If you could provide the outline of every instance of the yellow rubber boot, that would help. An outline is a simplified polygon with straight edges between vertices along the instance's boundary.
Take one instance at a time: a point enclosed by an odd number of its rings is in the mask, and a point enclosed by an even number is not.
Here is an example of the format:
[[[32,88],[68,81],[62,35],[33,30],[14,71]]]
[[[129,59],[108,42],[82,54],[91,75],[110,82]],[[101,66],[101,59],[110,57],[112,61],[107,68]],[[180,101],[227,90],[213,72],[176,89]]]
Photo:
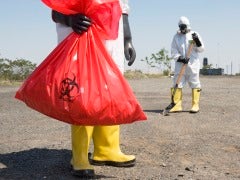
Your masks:
[[[95,127],[91,126],[77,126],[73,125],[71,126],[72,144],[72,155],[71,164],[73,169],[72,174],[73,172],[73,175],[84,178],[90,178],[94,176],[94,172],[92,164],[91,166],[88,159],[88,152],[90,141],[92,137],[93,129]]]
[[[200,93],[201,89],[199,88],[195,88],[193,89],[192,90],[192,107],[190,111],[190,113],[195,113],[199,112],[199,107]]]
[[[94,149],[93,158],[90,162],[94,165],[105,165],[119,167],[131,167],[135,165],[135,156],[131,155],[126,155],[121,152],[120,147],[119,137],[120,135],[120,127],[119,125],[115,125],[113,126],[95,126],[94,133],[93,132]]]
[[[168,112],[181,112],[182,110],[182,88],[177,88],[173,98],[173,100],[175,104],[175,106]],[[174,90],[174,88],[171,88],[171,95],[173,94]]]

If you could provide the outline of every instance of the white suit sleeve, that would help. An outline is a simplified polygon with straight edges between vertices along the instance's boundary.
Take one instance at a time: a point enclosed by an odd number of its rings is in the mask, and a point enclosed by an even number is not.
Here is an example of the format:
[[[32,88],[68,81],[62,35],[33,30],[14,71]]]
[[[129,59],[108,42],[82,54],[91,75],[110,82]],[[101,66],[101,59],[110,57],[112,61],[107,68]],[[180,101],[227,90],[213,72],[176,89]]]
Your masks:
[[[120,0],[120,4],[122,9],[122,13],[127,14],[129,14],[130,9],[129,6],[128,0]]]
[[[175,35],[172,41],[171,46],[171,57],[175,60],[177,60],[181,55],[178,50],[176,39],[176,35]]]

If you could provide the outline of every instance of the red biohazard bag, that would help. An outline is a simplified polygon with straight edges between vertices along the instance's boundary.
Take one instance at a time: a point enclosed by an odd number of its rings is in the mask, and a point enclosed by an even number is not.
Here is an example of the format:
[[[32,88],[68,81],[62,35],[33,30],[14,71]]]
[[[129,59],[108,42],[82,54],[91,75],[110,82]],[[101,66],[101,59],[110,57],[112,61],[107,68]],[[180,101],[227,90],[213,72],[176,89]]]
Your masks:
[[[95,0],[71,0],[63,0],[59,1],[53,0],[42,0],[50,7],[58,11],[66,13],[77,12],[82,12],[91,18],[94,22],[87,32],[80,35],[73,32],[54,49],[48,56],[35,70],[23,84],[17,92],[15,97],[24,102],[30,107],[48,116],[67,123],[78,125],[108,125],[125,124],[147,119],[135,97],[129,85],[105,48],[102,40],[107,38],[112,39],[117,37],[118,21],[121,14],[120,8],[118,0],[104,1]],[[68,8],[76,2],[81,2],[78,9]],[[50,2],[65,2],[60,7],[60,3],[56,6],[51,6]],[[83,5],[85,1],[87,5]]]

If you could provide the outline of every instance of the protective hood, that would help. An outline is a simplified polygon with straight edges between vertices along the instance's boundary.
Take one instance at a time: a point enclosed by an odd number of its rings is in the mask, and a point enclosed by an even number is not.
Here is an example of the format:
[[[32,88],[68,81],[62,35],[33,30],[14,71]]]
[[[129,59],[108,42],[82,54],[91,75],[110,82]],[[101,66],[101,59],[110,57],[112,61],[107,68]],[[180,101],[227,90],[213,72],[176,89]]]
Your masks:
[[[179,20],[178,25],[185,24],[186,25],[188,30],[190,30],[191,29],[189,19],[187,17],[183,16],[181,16]]]

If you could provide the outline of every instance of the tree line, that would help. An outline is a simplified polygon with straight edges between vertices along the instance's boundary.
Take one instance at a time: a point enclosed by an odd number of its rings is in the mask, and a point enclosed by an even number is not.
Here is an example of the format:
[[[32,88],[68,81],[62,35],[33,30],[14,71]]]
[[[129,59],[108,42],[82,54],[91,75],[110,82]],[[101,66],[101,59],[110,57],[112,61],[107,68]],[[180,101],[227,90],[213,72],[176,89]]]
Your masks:
[[[37,66],[37,64],[31,62],[31,61],[24,59],[20,59],[12,60],[5,58],[0,58],[0,80],[18,81],[21,81],[26,79],[33,71]]]
[[[31,61],[24,59],[19,59],[13,60],[5,58],[0,58],[0,80],[11,81],[22,81],[26,79],[34,70],[37,66],[37,64],[31,62]],[[145,57],[145,59],[141,59],[141,61],[143,61],[151,68],[156,68],[160,70],[160,72],[163,68],[163,74],[168,76],[171,71],[171,61],[172,59],[168,56],[168,52],[167,50],[163,48],[159,52],[155,53],[152,53],[150,57]]]

